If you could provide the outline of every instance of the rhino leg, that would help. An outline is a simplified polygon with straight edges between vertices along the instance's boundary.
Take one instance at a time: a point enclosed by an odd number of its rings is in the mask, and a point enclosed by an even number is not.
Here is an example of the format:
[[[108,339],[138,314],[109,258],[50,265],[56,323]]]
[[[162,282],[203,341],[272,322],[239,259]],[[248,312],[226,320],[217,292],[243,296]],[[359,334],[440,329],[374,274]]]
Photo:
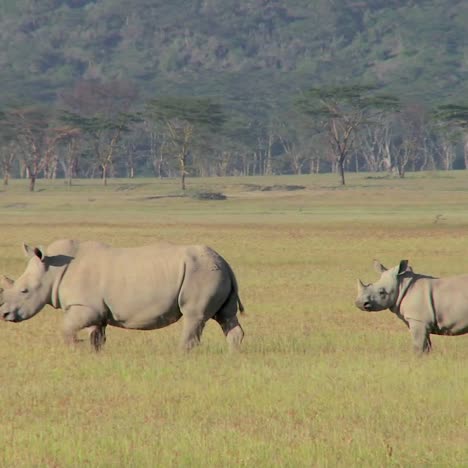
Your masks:
[[[228,300],[217,314],[213,318],[218,322],[222,329],[231,350],[235,351],[239,350],[244,336],[243,330],[237,318],[237,297],[232,293]]]
[[[72,306],[66,311],[63,326],[63,333],[64,339],[67,344],[72,344],[78,341],[76,337],[77,333],[81,330],[88,328],[91,330],[90,337],[91,344],[96,348],[97,343],[99,348],[105,343],[105,333],[103,325],[98,322],[102,321],[96,311],[85,306],[78,305]]]
[[[93,347],[96,352],[100,351],[103,345],[105,344],[106,340],[106,333],[105,335],[106,325],[101,325],[103,326],[99,326],[87,327],[90,332],[89,337],[91,346]]]
[[[181,346],[183,350],[187,352],[196,346],[200,344],[201,335],[206,323],[206,319],[193,318],[189,316],[185,316],[184,319],[183,329],[181,341]]]
[[[236,316],[229,319],[224,320],[220,320],[216,319],[220,324],[222,329],[230,348],[230,350],[235,351],[239,350],[241,344],[244,337],[244,332]]]
[[[425,323],[411,320],[409,324],[410,333],[411,333],[413,341],[413,348],[415,352],[419,355],[430,352],[432,347],[431,342],[429,335],[429,330]]]

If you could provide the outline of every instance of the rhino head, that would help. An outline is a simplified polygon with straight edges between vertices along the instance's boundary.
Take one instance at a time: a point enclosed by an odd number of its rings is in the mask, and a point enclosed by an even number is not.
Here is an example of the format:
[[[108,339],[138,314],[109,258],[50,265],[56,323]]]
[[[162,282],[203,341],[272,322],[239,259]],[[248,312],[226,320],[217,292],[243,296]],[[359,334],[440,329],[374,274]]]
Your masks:
[[[47,284],[46,278],[47,266],[44,261],[46,258],[42,249],[37,247],[33,248],[23,243],[24,254],[30,258],[25,271],[16,281],[14,281],[4,276],[0,277],[0,318],[7,321],[18,322],[29,319],[41,310],[43,306],[47,303],[50,297],[50,288]]]
[[[358,280],[358,293],[354,304],[361,310],[370,312],[379,311],[391,308],[396,304],[398,298],[399,292],[400,277],[406,273],[413,271],[408,264],[408,260],[401,260],[399,265],[389,269],[386,268],[376,260],[374,260],[374,269],[381,275],[379,280],[375,283],[365,284]]]
[[[0,307],[2,306],[4,302],[3,299],[3,294],[4,290],[10,287],[11,287],[14,282],[13,280],[5,276],[1,275],[0,276]]]

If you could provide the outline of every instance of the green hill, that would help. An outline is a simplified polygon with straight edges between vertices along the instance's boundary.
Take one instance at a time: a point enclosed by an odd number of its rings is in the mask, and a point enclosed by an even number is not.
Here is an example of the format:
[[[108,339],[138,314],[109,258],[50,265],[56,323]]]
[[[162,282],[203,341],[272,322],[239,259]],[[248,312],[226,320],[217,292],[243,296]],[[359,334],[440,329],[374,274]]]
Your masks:
[[[262,93],[280,98],[286,94],[314,85],[359,81],[374,82],[402,95],[427,102],[440,101],[450,96],[464,97],[467,91],[468,51],[465,28],[468,21],[468,4],[460,0],[425,1],[383,0],[356,1],[304,0],[197,0],[134,0],[130,3],[122,0],[3,0],[0,4],[0,60],[3,82],[2,97],[25,96],[51,100],[61,88],[68,87],[78,78],[123,78],[135,81],[145,94],[221,94],[234,97]]]
[[[403,176],[405,170],[462,168],[468,166],[468,144],[463,152],[461,135],[440,132],[440,126],[431,125],[428,111],[444,104],[461,104],[461,115],[467,114],[463,104],[468,101],[468,44],[466,37],[468,2],[459,0],[215,0],[4,0],[0,1],[0,65],[1,69],[0,110],[21,108],[33,118],[36,130],[26,128],[22,114],[10,115],[10,125],[1,125],[0,160],[3,173],[31,173],[53,177],[58,173],[91,176],[108,170],[114,175],[155,173],[173,175],[181,163],[192,175],[261,174],[335,170],[338,159],[346,170],[397,170]],[[297,103],[311,88],[350,89],[358,84],[399,100],[400,115],[389,115],[368,133],[366,124],[360,126],[354,147],[339,157],[320,132],[320,126],[297,111]],[[124,112],[146,109],[151,100],[168,97],[181,105],[219,105],[220,116],[218,130],[207,135],[197,128],[190,144],[177,156],[155,119],[148,118],[135,132],[131,126],[117,124],[118,100],[125,100]],[[75,157],[65,155],[65,145],[75,137],[68,130],[57,128],[57,111],[65,109],[81,115],[68,121],[88,126]],[[12,139],[20,139],[24,137],[14,163],[9,162],[11,151],[7,146]],[[95,147],[104,141],[96,132],[100,129],[118,129],[118,136],[107,133],[107,149]],[[59,132],[62,151],[54,161],[51,143]],[[98,113],[113,113],[113,122],[102,120]],[[192,138],[192,130],[186,128],[185,138]],[[26,161],[36,150],[33,163]],[[117,87],[128,92],[118,96]],[[182,100],[197,97],[191,104]]]

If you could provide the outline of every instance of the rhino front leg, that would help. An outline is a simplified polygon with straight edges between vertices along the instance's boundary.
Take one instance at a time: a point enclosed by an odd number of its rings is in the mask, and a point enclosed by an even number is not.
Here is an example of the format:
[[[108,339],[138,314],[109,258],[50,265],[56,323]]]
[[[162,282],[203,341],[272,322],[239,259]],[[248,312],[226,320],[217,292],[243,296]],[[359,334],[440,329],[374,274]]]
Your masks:
[[[64,339],[67,344],[72,344],[77,342],[77,333],[83,329],[88,328],[90,332],[90,342],[96,351],[100,350],[105,341],[105,325],[103,325],[99,313],[92,309],[86,306],[76,305],[77,306],[72,306],[66,311],[63,326],[63,333]]]
[[[411,335],[412,335],[414,352],[419,355],[430,352],[432,347],[431,342],[429,335],[429,329],[425,323],[417,321],[411,320],[409,323],[409,327]]]

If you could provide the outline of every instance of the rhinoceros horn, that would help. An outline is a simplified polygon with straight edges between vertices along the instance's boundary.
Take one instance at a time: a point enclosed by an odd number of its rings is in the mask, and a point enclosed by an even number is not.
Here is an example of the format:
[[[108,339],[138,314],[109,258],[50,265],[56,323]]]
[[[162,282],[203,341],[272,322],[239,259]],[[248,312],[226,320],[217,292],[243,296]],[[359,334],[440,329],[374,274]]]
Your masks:
[[[358,293],[361,293],[364,288],[366,288],[366,286],[359,278],[357,281],[357,285]]]

